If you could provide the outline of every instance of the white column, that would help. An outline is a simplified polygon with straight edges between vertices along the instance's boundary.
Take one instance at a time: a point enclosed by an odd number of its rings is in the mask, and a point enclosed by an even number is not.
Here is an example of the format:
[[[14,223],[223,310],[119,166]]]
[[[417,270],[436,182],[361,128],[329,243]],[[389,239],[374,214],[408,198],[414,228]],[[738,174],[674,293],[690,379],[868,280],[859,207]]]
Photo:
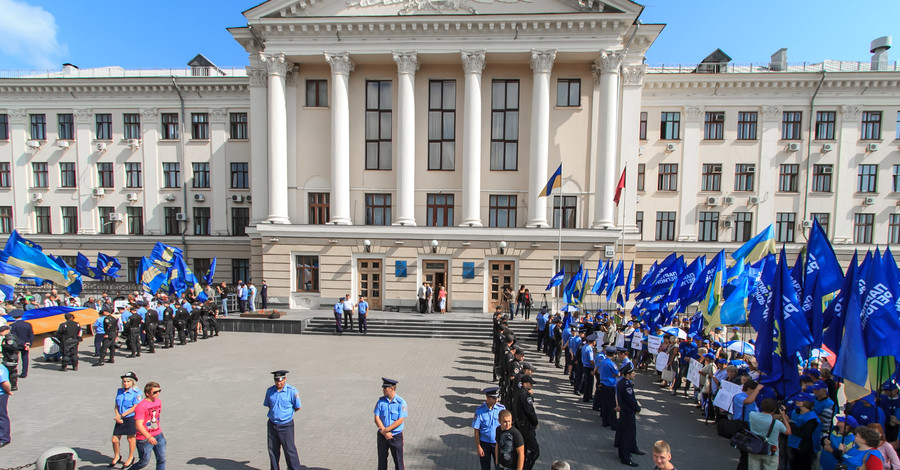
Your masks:
[[[29,174],[30,160],[33,154],[26,146],[26,142],[31,139],[27,129],[29,115],[26,109],[20,109],[11,108],[7,110],[9,122],[9,141],[7,145],[10,149],[13,202],[12,206],[13,216],[13,228],[24,234],[33,233],[33,208],[38,203],[32,200],[32,194],[44,190],[30,191],[31,183]]]
[[[854,235],[855,211],[863,212],[859,208],[860,198],[855,198],[857,186],[858,164],[864,162],[860,156],[858,140],[859,136],[859,129],[862,107],[857,105],[843,105],[840,110],[840,131],[837,152],[832,181],[834,185],[834,210],[833,222],[829,223],[833,227],[833,244],[853,244]],[[889,183],[883,180],[882,186]]]
[[[532,108],[531,130],[529,180],[528,216],[527,227],[547,227],[547,205],[546,200],[539,197],[548,180],[549,120],[550,96],[550,74],[556,55],[556,50],[541,51],[531,50],[531,67],[533,71]]]
[[[288,208],[288,217],[294,223],[299,223],[302,219],[301,213],[306,204],[300,200],[300,192],[295,188],[299,188],[297,169],[299,157],[297,150],[297,138],[298,127],[297,118],[298,98],[299,66],[295,65],[288,69],[286,76],[286,95],[287,129],[288,129],[286,146],[288,155],[287,162]]]
[[[700,106],[685,106],[683,115],[684,128],[681,148],[676,150],[682,152],[681,164],[679,170],[679,184],[678,191],[680,199],[678,214],[679,225],[677,236],[677,241],[697,241],[698,205],[698,200],[700,168],[700,143],[703,137],[702,131],[704,108]],[[675,159],[669,161],[679,161]]]
[[[230,180],[230,167],[227,156],[228,122],[229,115],[226,108],[210,108],[209,112],[210,128],[210,173],[214,182]],[[210,234],[218,236],[227,236],[230,219],[230,213],[226,217],[228,203],[226,190],[227,184],[212,184],[204,202],[195,203],[200,207],[206,206],[210,208]],[[251,174],[255,171],[251,168]]]
[[[164,206],[161,202],[161,195],[157,188],[162,188],[162,165],[159,158],[158,146],[159,136],[159,117],[157,108],[142,108],[141,113],[141,143],[138,149],[129,148],[127,151],[140,153],[143,158],[143,165],[144,189],[141,193],[143,197],[144,235],[160,235],[164,233]],[[181,168],[181,177],[184,178],[187,173],[185,168]],[[180,191],[176,194],[180,196]]]
[[[783,108],[779,106],[763,106],[759,152],[759,159],[756,165],[756,171],[753,191],[749,193],[736,193],[736,203],[743,204],[750,210],[756,209],[754,233],[758,233],[767,226],[775,223],[777,209],[774,196],[777,188],[779,169],[777,162],[777,158],[783,149],[779,143],[781,139],[781,123],[783,112]],[[749,204],[749,196],[759,196],[759,205],[755,206]],[[733,165],[731,171],[736,170]]]
[[[250,166],[251,188],[251,194],[252,198],[250,224],[254,225],[265,220],[268,215],[268,166],[267,105],[266,100],[267,90],[266,86],[267,78],[265,68],[259,61],[258,55],[251,55],[251,66],[246,67],[249,83],[250,98],[249,123],[250,153],[251,162]],[[226,216],[230,221],[230,213]]]
[[[349,180],[350,176],[350,142],[349,93],[349,74],[355,67],[347,52],[340,53],[326,53],[325,57],[331,67],[332,86],[331,155],[332,166],[331,183],[331,223],[338,225],[351,225]]]
[[[461,226],[481,227],[482,223],[480,218],[481,202],[481,151],[482,147],[481,136],[482,117],[481,94],[481,82],[485,61],[485,51],[464,52],[461,55],[465,76],[465,89],[463,117],[463,175],[462,202],[463,214]]]
[[[93,110],[89,109],[74,109],[75,125],[75,142],[73,147],[65,151],[65,157],[71,158],[73,153],[76,164],[76,175],[78,187],[78,234],[93,235],[98,233],[102,227],[97,227],[99,221],[98,212],[94,209],[98,206],[114,205],[107,200],[105,205],[102,198],[92,196],[92,191],[95,185],[92,181],[92,175],[96,174],[96,167],[92,167],[91,162],[94,151],[94,147],[91,140],[92,130],[95,123]],[[120,222],[111,222],[114,234]],[[93,161],[98,162],[101,155]],[[106,161],[113,160],[107,157]]]
[[[283,53],[273,55],[265,55],[261,54],[260,58],[266,65],[268,76],[268,124],[269,150],[268,154],[269,186],[269,213],[266,221],[275,224],[289,224],[287,204],[287,127],[285,87],[285,75],[289,67]]]
[[[640,141],[639,130],[642,96],[643,78],[646,72],[646,65],[632,65],[623,67],[622,79],[623,83],[621,114],[622,125],[620,127],[620,143],[621,152],[619,169],[627,168],[624,193],[618,206],[617,224],[623,223],[623,228],[630,233],[636,233],[637,228],[635,219],[637,199],[637,168],[640,150]]]
[[[599,74],[600,107],[598,119],[598,149],[597,153],[598,163],[595,170],[595,178],[597,182],[595,197],[594,216],[591,227],[597,229],[614,227],[614,194],[617,181],[616,166],[617,158],[618,99],[619,67],[625,54],[617,51],[603,51],[594,64],[595,72]]]
[[[415,128],[415,73],[419,66],[416,52],[393,52],[393,60],[397,63],[398,73],[398,125],[397,136],[398,140],[397,151],[397,197],[396,210],[392,225],[415,226]]]

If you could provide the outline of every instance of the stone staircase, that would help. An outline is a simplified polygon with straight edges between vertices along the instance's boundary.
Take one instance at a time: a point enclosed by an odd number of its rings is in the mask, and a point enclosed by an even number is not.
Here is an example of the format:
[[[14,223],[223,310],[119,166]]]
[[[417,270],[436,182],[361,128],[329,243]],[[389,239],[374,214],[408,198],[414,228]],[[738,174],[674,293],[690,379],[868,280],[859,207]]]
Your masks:
[[[458,320],[441,318],[431,319],[385,319],[373,318],[368,321],[368,331],[367,336],[391,337],[427,338],[459,339],[463,340],[490,341],[492,332],[492,323],[490,319],[466,320]],[[301,332],[305,334],[333,335],[335,327],[333,318],[316,317],[307,320],[306,328]],[[511,326],[521,336],[529,337],[535,323],[530,323],[515,321]],[[358,325],[355,321],[353,331],[344,330],[344,335],[358,335]]]

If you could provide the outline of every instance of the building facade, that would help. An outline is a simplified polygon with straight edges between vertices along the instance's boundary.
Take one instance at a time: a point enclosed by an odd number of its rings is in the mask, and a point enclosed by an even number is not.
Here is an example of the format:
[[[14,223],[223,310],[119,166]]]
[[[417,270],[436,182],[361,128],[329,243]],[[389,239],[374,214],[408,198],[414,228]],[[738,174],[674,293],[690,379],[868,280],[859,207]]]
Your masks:
[[[734,249],[771,223],[780,243],[797,252],[812,218],[820,220],[845,263],[854,250],[900,242],[900,72],[853,63],[792,67],[704,64],[690,68],[648,67],[643,58],[663,27],[638,23],[642,7],[630,1],[467,1],[431,2],[364,0],[359,2],[272,0],[245,11],[247,26],[228,29],[249,54],[247,70],[222,70],[197,57],[186,71],[65,70],[51,75],[0,78],[0,202],[0,231],[20,230],[58,256],[101,251],[127,258],[130,268],[157,241],[183,247],[199,273],[218,255],[217,281],[266,279],[276,304],[299,308],[325,307],[344,294],[365,295],[374,309],[413,305],[416,289],[424,280],[447,287],[450,309],[492,310],[503,286],[529,286],[537,302],[558,262],[570,272],[612,257],[635,262],[636,274],[674,250],[688,257]],[[546,198],[542,189],[561,163],[562,186]],[[618,204],[613,199],[623,170],[626,184]]]

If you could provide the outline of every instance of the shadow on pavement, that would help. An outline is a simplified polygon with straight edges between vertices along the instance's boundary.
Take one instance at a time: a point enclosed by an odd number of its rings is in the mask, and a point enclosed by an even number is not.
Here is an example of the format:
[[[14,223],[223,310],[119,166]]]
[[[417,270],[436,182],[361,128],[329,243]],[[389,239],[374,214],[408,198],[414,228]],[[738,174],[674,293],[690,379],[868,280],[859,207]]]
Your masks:
[[[247,465],[248,461],[237,461],[229,459],[197,457],[186,462],[187,464],[192,465],[205,466],[219,470],[261,470],[261,469]]]
[[[107,468],[113,457],[102,454],[96,450],[76,447],[71,448],[77,453],[79,461],[79,469],[96,469]],[[128,455],[122,457],[123,461]],[[84,465],[86,464],[91,464],[91,466]],[[127,446],[125,451],[127,454]]]

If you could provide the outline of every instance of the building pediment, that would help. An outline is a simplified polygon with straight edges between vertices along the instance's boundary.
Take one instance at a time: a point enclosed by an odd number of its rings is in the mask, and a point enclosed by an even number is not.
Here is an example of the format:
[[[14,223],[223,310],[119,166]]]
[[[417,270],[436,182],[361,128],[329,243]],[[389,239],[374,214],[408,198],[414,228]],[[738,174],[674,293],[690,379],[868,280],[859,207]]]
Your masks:
[[[475,14],[494,15],[576,13],[580,12],[593,13],[638,14],[644,7],[628,0],[383,0],[271,0],[243,12],[244,16],[250,21],[272,18],[311,17],[420,15],[471,15]]]

